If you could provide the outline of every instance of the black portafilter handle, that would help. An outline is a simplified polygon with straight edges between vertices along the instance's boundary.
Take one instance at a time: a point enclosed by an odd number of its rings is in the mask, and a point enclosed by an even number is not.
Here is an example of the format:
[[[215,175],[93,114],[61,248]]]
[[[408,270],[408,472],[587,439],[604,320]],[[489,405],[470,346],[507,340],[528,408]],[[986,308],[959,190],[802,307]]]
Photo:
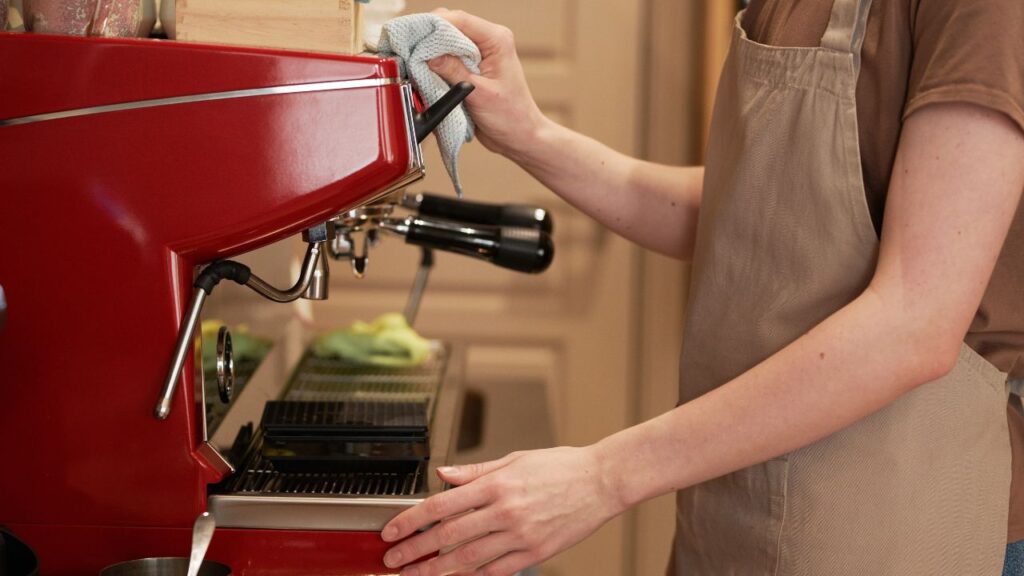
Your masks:
[[[422,143],[453,110],[460,105],[475,88],[471,83],[461,82],[452,86],[450,90],[430,107],[415,116],[414,122],[417,141]]]
[[[415,208],[420,215],[483,225],[535,229],[548,234],[552,234],[553,222],[548,211],[532,206],[512,204],[494,204],[462,200],[427,194],[418,194],[411,201],[411,207]]]
[[[527,273],[541,273],[549,267],[554,258],[554,246],[549,234],[536,229],[479,225],[474,225],[428,217],[419,216],[381,225],[385,228],[405,236],[406,243],[428,248],[461,254],[484,260],[504,268]]]

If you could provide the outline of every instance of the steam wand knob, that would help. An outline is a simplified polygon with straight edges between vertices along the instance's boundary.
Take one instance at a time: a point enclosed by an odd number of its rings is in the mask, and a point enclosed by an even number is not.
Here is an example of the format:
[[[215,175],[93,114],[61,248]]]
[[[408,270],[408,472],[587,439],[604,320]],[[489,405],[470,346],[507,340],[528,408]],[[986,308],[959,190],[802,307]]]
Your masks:
[[[421,113],[417,114],[414,120],[416,137],[418,142],[422,143],[454,109],[462,103],[476,87],[469,82],[460,82],[451,87],[449,91],[431,106]]]

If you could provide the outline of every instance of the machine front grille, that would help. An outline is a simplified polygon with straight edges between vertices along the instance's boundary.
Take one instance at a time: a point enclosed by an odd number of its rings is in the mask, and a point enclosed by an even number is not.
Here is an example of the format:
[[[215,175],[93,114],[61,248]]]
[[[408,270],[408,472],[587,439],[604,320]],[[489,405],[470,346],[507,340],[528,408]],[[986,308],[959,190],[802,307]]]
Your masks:
[[[308,352],[301,360],[280,400],[290,402],[393,402],[407,406],[418,404],[422,415],[422,403],[427,403],[426,416],[429,424],[433,419],[436,398],[447,368],[448,349],[437,343],[429,359],[421,365],[411,368],[391,368],[354,366],[339,359],[317,357]],[[318,496],[329,495],[343,497],[389,496],[410,496],[423,492],[427,463],[421,463],[413,473],[372,472],[283,472],[278,470],[262,455],[263,431],[256,431],[235,474],[226,481],[218,492],[246,496]]]
[[[226,492],[239,495],[261,495],[266,496],[299,495],[372,496],[411,496],[420,491],[426,464],[421,464],[414,472],[405,474],[364,472],[356,473],[286,473],[275,470],[270,462],[261,455],[262,435],[257,435],[250,447],[238,474],[228,481]]]
[[[268,402],[260,424],[269,436],[271,429],[284,433],[307,432],[331,433],[354,429],[406,428],[415,429],[427,427],[425,406],[423,402],[359,401],[296,401]]]
[[[393,368],[354,366],[333,358],[319,358],[307,353],[300,363],[294,374],[283,399],[289,401],[343,401],[350,400],[416,402],[428,402],[428,415],[432,414],[433,403],[444,373],[447,358],[444,349],[438,349],[428,360],[419,366],[411,368]]]

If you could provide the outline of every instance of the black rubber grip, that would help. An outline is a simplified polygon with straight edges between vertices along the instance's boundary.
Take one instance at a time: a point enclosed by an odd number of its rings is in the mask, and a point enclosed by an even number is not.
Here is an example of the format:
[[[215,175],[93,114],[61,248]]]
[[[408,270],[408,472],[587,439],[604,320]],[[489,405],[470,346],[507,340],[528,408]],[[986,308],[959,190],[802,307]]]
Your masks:
[[[460,82],[451,87],[449,91],[430,107],[415,117],[415,131],[418,142],[422,143],[453,110],[458,107],[475,88],[472,84],[465,82]]]
[[[472,227],[456,222],[422,217],[412,219],[406,234],[406,243],[434,249],[457,253],[488,261],[505,268],[526,273],[538,273],[547,269],[553,261],[554,247],[550,235],[534,229],[485,226]]]
[[[213,289],[220,281],[225,279],[230,280],[242,285],[247,283],[251,275],[251,271],[249,267],[243,264],[232,261],[218,261],[206,266],[194,282],[194,287],[204,290],[208,295],[212,294]]]
[[[550,234],[553,229],[553,222],[548,212],[542,209],[525,205],[507,204],[494,204],[461,200],[422,193],[418,210],[421,215],[485,225],[524,228],[532,228]]]
[[[500,234],[499,245],[495,253],[493,262],[498,266],[527,273],[539,273],[544,271],[551,265],[554,255],[554,245],[549,234],[530,228],[507,228],[499,228]]]

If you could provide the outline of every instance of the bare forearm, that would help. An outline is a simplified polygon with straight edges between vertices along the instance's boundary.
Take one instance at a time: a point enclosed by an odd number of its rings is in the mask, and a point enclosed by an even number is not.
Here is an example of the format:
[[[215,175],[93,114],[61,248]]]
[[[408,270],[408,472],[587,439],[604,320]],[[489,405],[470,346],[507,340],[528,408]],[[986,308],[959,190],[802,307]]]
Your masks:
[[[674,167],[641,161],[618,152],[594,140],[546,120],[538,130],[529,147],[508,155],[540,181],[568,202],[622,236],[646,248],[680,259],[689,259],[693,250],[703,177],[703,167]]]
[[[687,487],[800,448],[841,429],[884,406],[917,385],[932,380],[947,371],[956,355],[947,349],[929,349],[912,334],[923,329],[890,310],[881,297],[869,291],[780,352],[725,385],[659,417],[609,437],[594,447],[623,506],[628,506],[660,494]]]

